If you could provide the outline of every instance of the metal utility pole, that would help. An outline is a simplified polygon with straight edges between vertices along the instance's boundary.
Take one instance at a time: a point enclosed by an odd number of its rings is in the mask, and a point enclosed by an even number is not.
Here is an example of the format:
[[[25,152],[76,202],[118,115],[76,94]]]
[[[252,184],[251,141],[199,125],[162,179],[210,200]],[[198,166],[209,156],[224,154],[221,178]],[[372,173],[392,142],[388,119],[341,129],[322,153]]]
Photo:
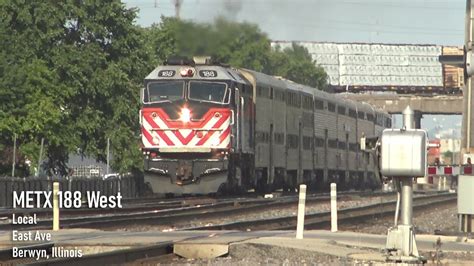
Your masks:
[[[14,143],[13,152],[12,169],[12,177],[16,176],[15,175],[16,158],[16,149],[17,135],[18,134],[14,133]]]
[[[110,138],[107,138],[107,165],[106,174],[109,174],[110,158]]]
[[[466,6],[465,29],[465,44],[464,48],[465,52],[465,86],[463,92],[463,109],[462,138],[461,163],[465,165],[468,161],[468,158],[474,158],[474,137],[472,115],[474,107],[473,104],[473,95],[472,91],[474,81],[472,77],[474,74],[474,27],[473,23],[474,19],[474,6],[472,0],[466,0]],[[458,176],[458,207],[459,227],[460,231],[469,232],[474,232],[474,207],[472,203],[474,199],[473,193],[474,183],[474,176],[472,175],[463,174]]]
[[[466,163],[467,158],[471,155],[474,157],[474,131],[472,130],[473,124],[473,119],[472,115],[474,108],[473,104],[474,100],[474,96],[472,92],[473,85],[474,65],[474,29],[473,25],[474,17],[474,8],[472,0],[466,0],[465,32],[464,56],[452,55],[443,55],[439,56],[439,61],[443,64],[464,68],[464,76],[465,84],[463,90],[463,107],[462,130],[462,136],[461,159],[462,163]]]
[[[412,178],[400,178],[401,188],[401,224],[403,225],[412,226],[413,200],[413,184]],[[415,112],[408,105],[403,112],[403,124],[406,130],[415,129],[416,124],[415,117]]]
[[[462,127],[462,154],[470,154],[474,153],[474,133],[472,129],[472,113],[474,108],[473,104],[473,93],[472,93],[474,69],[474,30],[473,24],[474,18],[474,9],[472,0],[467,0],[466,5],[465,32],[465,75],[465,87],[463,93],[464,97],[463,104],[464,108]]]
[[[38,161],[38,169],[36,175],[38,177],[41,170],[42,155],[43,151],[44,143],[44,138],[41,139],[41,144],[39,156]]]
[[[415,237],[414,227],[412,223],[413,217],[413,177],[425,174],[426,170],[426,163],[427,137],[426,131],[417,129],[416,128],[419,119],[415,116],[415,111],[408,106],[403,112],[403,128],[399,130],[387,129],[382,133],[381,144],[381,173],[385,176],[392,178],[397,186],[398,196],[394,227],[389,228],[387,236],[386,249],[388,255],[387,259],[394,262],[415,263],[419,263],[427,260],[420,256],[417,247]],[[398,219],[399,205],[400,209],[401,222],[398,225]],[[411,158],[411,160],[406,160],[406,158]]]
[[[180,11],[181,5],[183,0],[174,0],[175,10],[175,17],[178,19],[180,19]]]

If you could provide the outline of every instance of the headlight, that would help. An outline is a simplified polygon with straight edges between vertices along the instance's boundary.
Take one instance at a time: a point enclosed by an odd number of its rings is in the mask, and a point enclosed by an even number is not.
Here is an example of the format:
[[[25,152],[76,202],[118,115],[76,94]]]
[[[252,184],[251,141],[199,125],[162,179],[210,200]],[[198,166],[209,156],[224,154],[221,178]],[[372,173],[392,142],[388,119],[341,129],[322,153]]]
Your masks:
[[[191,115],[191,111],[188,108],[184,107],[181,110],[181,117],[180,115],[181,121],[185,123],[190,122]]]

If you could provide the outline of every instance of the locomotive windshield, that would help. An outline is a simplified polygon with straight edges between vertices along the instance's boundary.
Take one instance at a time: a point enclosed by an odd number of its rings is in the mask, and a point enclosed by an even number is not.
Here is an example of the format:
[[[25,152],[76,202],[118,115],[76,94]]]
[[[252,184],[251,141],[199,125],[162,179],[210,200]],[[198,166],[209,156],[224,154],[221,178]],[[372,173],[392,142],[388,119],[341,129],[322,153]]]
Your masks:
[[[189,84],[189,99],[194,100],[213,102],[221,103],[225,102],[226,91],[227,85],[224,83],[209,82],[191,81]]]
[[[147,91],[148,99],[144,99],[148,102],[152,102],[173,101],[178,100],[183,98],[184,82],[182,81],[176,81],[172,82],[155,82],[149,83],[147,87]]]

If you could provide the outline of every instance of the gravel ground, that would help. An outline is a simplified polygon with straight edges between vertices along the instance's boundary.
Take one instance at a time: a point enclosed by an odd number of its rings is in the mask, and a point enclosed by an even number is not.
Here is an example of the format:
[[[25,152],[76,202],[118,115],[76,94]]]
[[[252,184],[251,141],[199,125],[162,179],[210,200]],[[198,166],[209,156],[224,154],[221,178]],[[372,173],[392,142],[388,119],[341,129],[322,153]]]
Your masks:
[[[136,262],[132,265],[144,265],[148,264],[161,265],[270,265],[359,265],[380,265],[380,263],[360,262],[346,258],[333,256],[320,253],[290,248],[286,248],[259,244],[239,244],[230,246],[229,256],[208,260],[185,259],[175,255],[169,255],[163,258],[157,259],[150,259]],[[414,223],[417,227],[417,234],[433,234],[434,230],[451,231],[456,231],[458,226],[457,213],[457,204],[454,202],[414,211]],[[385,235],[387,232],[387,228],[393,225],[393,215],[381,217],[376,217],[362,221],[356,225],[341,224],[339,229],[351,231]],[[473,265],[474,259],[474,252],[468,253],[443,253],[441,248],[441,252],[437,254],[433,251],[420,254],[428,259],[428,265]],[[376,197],[374,198],[339,202],[338,207],[341,208],[350,207],[363,204],[371,204],[383,201],[389,201],[387,197],[382,198]],[[295,214],[297,208],[290,208],[286,209],[281,209],[276,212],[273,210],[263,211],[259,214],[255,214],[252,218],[266,217],[270,217]],[[308,206],[311,212],[329,210],[329,203],[321,203]],[[241,215],[237,215],[221,221],[234,220]],[[248,218],[248,216],[242,218]]]
[[[324,254],[297,249],[280,247],[258,244],[240,244],[236,245],[231,245],[229,251],[229,256],[209,260],[199,259],[186,259],[174,255],[170,255],[158,260],[153,259],[138,261],[130,265],[211,265],[215,266],[228,265],[244,266],[251,265],[333,265],[351,265],[355,264],[352,260]]]
[[[414,215],[413,224],[415,225],[417,234],[434,234],[435,230],[439,230],[449,232],[458,232],[457,202],[452,202],[439,205],[438,206],[415,210]],[[364,222],[362,221],[356,225],[343,224],[340,226],[341,230],[383,235],[387,235],[387,229],[393,225],[394,221],[394,215],[381,217],[374,217],[374,219],[368,219]],[[445,253],[441,252],[437,258],[435,252],[429,252],[421,253],[421,255],[428,259],[428,264],[443,264],[456,265],[460,264],[467,265],[474,265],[474,250],[470,253]]]
[[[457,202],[452,202],[432,207],[415,210],[413,222],[416,228],[416,233],[421,234],[434,234],[435,230],[437,230],[453,232],[458,230],[457,206]],[[374,234],[386,234],[389,227],[393,226],[394,222],[394,213],[393,215],[380,217],[373,217],[373,219],[367,219],[355,225],[343,224],[340,226],[341,230],[367,233]]]
[[[298,203],[295,202],[294,206],[284,208],[280,207],[264,209],[258,212],[241,214],[229,215],[216,219],[203,219],[198,216],[194,219],[181,223],[170,225],[144,225],[121,228],[114,228],[114,230],[135,231],[142,231],[155,230],[170,231],[182,228],[197,227],[241,221],[265,219],[288,216],[296,216]],[[351,207],[369,205],[388,201],[395,200],[395,195],[391,195],[371,197],[354,197],[350,200],[338,200],[338,209],[351,208]],[[314,202],[306,204],[306,213],[309,214],[328,211],[330,210],[330,204],[329,199],[321,202]]]
[[[367,261],[359,261],[343,257],[339,257],[316,252],[307,251],[305,250],[258,244],[238,244],[230,246],[228,256],[211,259],[186,259],[172,254],[158,258],[151,258],[138,261],[127,265],[210,265],[214,266],[233,265],[239,266],[256,265],[394,265],[381,262]],[[425,253],[420,254],[427,259],[427,265],[471,265],[474,260],[474,253],[445,253],[441,252],[437,258],[435,254]]]

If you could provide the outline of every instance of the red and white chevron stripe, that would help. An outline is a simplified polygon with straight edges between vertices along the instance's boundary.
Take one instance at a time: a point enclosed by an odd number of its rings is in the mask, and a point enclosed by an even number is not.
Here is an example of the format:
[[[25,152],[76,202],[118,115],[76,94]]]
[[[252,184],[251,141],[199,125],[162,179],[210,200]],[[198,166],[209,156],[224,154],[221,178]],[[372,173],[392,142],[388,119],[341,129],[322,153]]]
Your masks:
[[[193,121],[185,122],[178,120],[171,120],[167,114],[160,108],[144,108],[142,111],[142,141],[145,148],[165,148],[169,147],[176,148],[185,148],[186,151],[192,151],[194,147],[196,150],[204,148],[223,149],[229,147],[230,143],[231,119],[232,113],[230,109],[222,108],[212,108],[205,114],[203,118],[198,121]]]

